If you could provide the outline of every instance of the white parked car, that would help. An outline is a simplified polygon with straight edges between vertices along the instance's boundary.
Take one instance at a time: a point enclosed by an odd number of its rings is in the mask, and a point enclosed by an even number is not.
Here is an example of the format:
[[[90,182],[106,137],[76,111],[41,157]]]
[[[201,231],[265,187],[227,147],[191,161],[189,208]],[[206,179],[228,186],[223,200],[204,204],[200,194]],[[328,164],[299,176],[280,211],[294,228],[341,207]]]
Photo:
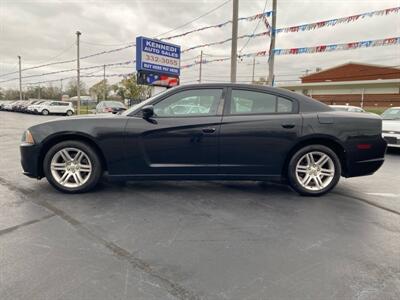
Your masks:
[[[0,110],[6,110],[6,106],[10,105],[12,102],[15,102],[13,101],[0,101]]]
[[[73,115],[75,111],[71,102],[61,101],[45,101],[34,108],[34,113],[43,114],[41,115],[57,114],[61,114],[69,116]]]
[[[385,112],[381,115],[383,119],[382,128],[382,134],[384,138],[387,142],[388,143],[388,147],[393,147],[400,148],[400,107],[393,107],[383,111]]]
[[[356,106],[344,105],[330,105],[330,107],[337,111],[357,112],[365,112],[365,110],[361,108]]]
[[[12,111],[12,106],[17,102],[19,101],[12,101],[8,103],[3,106],[3,110],[10,111]]]
[[[27,112],[30,113],[35,113],[35,109],[37,110],[42,103],[43,105],[43,103],[48,101],[45,100],[39,100],[39,101],[33,104],[28,106],[27,108]]]

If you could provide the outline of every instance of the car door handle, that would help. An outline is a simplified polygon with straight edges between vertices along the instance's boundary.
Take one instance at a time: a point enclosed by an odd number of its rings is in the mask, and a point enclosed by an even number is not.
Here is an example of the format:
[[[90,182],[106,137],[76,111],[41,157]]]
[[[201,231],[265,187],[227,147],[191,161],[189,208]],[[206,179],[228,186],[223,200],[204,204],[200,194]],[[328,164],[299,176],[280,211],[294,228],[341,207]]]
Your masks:
[[[216,130],[216,128],[203,128],[202,131],[204,133],[214,133]]]
[[[295,124],[291,123],[284,123],[283,122],[282,127],[286,129],[290,129],[295,127]]]

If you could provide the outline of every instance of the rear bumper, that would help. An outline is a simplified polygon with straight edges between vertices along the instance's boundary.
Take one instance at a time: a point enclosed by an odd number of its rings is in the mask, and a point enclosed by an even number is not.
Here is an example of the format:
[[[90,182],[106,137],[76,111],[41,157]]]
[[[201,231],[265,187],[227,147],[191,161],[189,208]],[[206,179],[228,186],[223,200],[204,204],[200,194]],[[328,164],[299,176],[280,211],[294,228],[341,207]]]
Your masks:
[[[351,146],[352,150],[347,153],[346,165],[346,169],[343,175],[345,177],[350,177],[370,175],[377,171],[381,167],[384,162],[384,158],[387,147],[387,142],[381,137],[371,140],[363,140],[360,144],[367,144],[371,145],[370,148],[364,149],[358,149],[357,146],[361,142],[358,141]]]
[[[347,174],[345,174],[345,177],[350,177],[363,176],[370,175],[374,173],[381,167],[384,162],[384,158],[382,157],[383,158],[378,158],[374,159],[359,161],[349,164]]]
[[[39,161],[40,149],[41,148],[36,145],[21,145],[20,148],[21,159],[21,163],[23,170],[23,174],[29,177],[39,179],[43,177],[43,176],[40,171],[41,169],[38,163]]]

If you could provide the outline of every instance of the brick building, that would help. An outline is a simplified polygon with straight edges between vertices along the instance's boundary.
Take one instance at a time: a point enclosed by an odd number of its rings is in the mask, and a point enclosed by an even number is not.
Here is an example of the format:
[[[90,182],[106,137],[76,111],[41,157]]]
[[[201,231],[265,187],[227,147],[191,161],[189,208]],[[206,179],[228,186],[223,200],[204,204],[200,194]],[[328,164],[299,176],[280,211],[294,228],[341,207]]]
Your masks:
[[[301,84],[279,86],[290,90],[308,95],[327,104],[346,104],[364,107],[379,107],[400,106],[400,69],[396,68],[375,65],[354,63],[349,63],[323,70],[301,77]]]

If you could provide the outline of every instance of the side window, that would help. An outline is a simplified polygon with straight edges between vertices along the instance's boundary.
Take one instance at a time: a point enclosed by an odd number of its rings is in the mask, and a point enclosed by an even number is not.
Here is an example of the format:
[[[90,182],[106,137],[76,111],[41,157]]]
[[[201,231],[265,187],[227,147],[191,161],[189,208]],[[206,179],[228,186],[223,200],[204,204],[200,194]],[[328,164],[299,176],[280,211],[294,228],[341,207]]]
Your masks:
[[[292,101],[285,98],[279,97],[277,97],[277,112],[280,113],[289,113],[293,112],[293,103]]]
[[[230,109],[230,114],[256,114],[279,113],[291,113],[293,110],[293,101],[271,94],[260,92],[241,90],[232,90],[231,102]]]
[[[182,116],[212,116],[217,114],[218,107],[222,94],[222,89],[197,89],[199,90],[182,91],[171,96],[154,105],[154,111],[156,115],[161,117]]]

